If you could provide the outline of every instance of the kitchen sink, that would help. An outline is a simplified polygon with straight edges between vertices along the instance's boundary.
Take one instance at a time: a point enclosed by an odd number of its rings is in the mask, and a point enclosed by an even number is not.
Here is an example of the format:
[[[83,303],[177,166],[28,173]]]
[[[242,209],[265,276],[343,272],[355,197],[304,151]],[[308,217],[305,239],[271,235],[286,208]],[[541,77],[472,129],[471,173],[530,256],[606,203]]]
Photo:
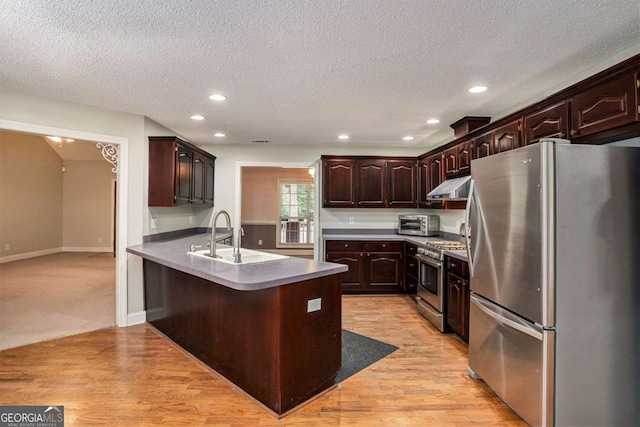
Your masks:
[[[216,254],[220,258],[211,258],[209,255],[209,249],[205,249],[194,251],[188,251],[189,254],[206,258],[214,261],[237,265],[241,265],[285,259],[289,258],[288,256],[269,253],[251,250],[249,249],[241,248],[240,252],[241,254],[241,263],[235,263],[234,261],[233,248],[222,248],[216,250]]]

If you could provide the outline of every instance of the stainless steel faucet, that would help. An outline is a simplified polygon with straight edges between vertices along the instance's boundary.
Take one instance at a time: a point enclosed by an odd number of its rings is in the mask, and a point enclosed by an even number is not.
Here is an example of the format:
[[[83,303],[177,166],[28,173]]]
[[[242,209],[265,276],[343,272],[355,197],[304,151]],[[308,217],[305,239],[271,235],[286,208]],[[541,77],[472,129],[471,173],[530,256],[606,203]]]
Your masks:
[[[234,247],[233,256],[234,254],[234,263],[242,263],[240,250],[241,248],[241,237],[244,236],[244,231],[242,227],[238,228],[238,233],[236,237],[236,247]]]
[[[226,224],[227,230],[231,230],[231,220],[229,214],[224,210],[220,210],[215,213],[212,220],[211,231],[211,238],[209,256],[215,258],[219,258],[216,254],[216,244],[217,240],[216,231],[216,223],[218,218],[221,214],[225,216],[226,220]]]

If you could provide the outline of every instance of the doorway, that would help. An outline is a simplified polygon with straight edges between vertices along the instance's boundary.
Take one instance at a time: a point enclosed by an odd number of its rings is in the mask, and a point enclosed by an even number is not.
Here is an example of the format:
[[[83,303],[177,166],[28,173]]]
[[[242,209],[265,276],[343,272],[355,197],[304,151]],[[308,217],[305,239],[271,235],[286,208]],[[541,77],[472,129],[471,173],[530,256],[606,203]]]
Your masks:
[[[4,120],[0,120],[0,130],[5,130],[42,135],[54,135],[79,140],[90,141],[114,148],[117,154],[114,167],[116,172],[117,197],[115,201],[116,223],[114,232],[116,236],[115,283],[115,318],[117,326],[127,326],[128,322],[127,311],[127,256],[126,252],[127,234],[128,184],[129,142],[128,138],[94,133],[70,129]]]
[[[267,252],[313,259],[316,245],[315,225],[317,220],[315,177],[315,169],[313,164],[284,162],[237,162],[236,177],[235,224],[241,224],[245,234],[242,239],[243,247]]]

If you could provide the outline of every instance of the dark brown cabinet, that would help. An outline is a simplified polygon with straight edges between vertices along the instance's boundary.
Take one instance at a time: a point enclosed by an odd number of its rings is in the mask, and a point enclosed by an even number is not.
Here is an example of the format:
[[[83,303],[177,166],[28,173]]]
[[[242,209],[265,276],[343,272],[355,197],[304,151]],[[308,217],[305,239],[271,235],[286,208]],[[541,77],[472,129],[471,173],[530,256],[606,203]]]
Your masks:
[[[469,320],[469,312],[470,296],[468,266],[467,262],[448,257],[447,260],[447,287],[447,324],[450,329],[461,337],[463,340],[468,342]]]
[[[333,158],[323,160],[323,205],[325,208],[330,207],[344,207],[351,208],[356,207],[355,182],[355,170],[356,172],[355,160],[350,158]]]
[[[493,149],[492,154],[497,154],[502,152],[509,151],[522,146],[521,131],[521,120],[520,119],[502,126],[496,129],[493,133]]]
[[[443,208],[443,201],[432,201],[427,199],[427,194],[437,187],[444,179],[444,162],[443,153],[440,152],[426,157],[421,157],[418,162],[419,168],[419,182],[418,199],[419,207],[430,208]]]
[[[571,126],[570,135],[574,139],[632,123],[638,120],[637,81],[637,76],[631,72],[622,76],[587,90],[571,98]]]
[[[345,208],[417,208],[417,196],[418,172],[416,159],[408,158],[362,157],[349,157],[339,158],[332,156],[323,156],[323,207],[328,208],[340,207]]]
[[[387,203],[386,165],[386,160],[380,159],[360,159],[356,161],[356,195],[358,207],[365,208],[377,208],[386,207]]]
[[[569,133],[569,102],[562,102],[562,103],[552,106],[542,111],[531,114],[524,117],[524,145],[528,145],[536,143],[545,138],[567,138]]]
[[[213,206],[214,191],[215,157],[191,144],[177,137],[149,137],[149,179],[148,206],[172,206],[182,204],[190,204],[204,206]]]
[[[403,242],[371,241],[327,241],[325,247],[325,260],[343,264],[349,266],[349,271],[342,274],[342,288],[344,293],[399,293],[403,291],[404,274],[403,257]]]
[[[394,208],[415,208],[417,204],[417,193],[416,189],[418,181],[417,174],[417,164],[416,160],[387,160],[387,176],[388,180],[387,185],[388,201],[387,206]]]
[[[470,164],[473,157],[472,148],[472,140],[461,142],[454,146],[444,151],[444,171],[446,179],[469,175],[470,173]]]
[[[493,133],[490,133],[476,137],[473,143],[473,159],[477,159],[482,158],[489,156],[493,154]]]
[[[347,293],[363,290],[365,282],[364,273],[364,242],[360,241],[326,241],[326,261],[347,265],[350,269],[341,275],[342,285],[343,291]]]
[[[417,253],[417,246],[410,243],[405,243],[405,279],[404,290],[406,293],[415,294],[417,291],[418,282],[419,266],[418,262],[415,256]]]

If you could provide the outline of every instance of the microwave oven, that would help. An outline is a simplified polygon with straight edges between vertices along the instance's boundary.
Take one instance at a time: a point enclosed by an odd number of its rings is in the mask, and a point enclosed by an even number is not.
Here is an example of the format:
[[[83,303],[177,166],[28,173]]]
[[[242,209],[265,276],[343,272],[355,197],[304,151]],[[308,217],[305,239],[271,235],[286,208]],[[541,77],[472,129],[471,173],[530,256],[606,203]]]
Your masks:
[[[398,234],[430,237],[439,235],[439,216],[435,215],[399,215],[398,220]]]

